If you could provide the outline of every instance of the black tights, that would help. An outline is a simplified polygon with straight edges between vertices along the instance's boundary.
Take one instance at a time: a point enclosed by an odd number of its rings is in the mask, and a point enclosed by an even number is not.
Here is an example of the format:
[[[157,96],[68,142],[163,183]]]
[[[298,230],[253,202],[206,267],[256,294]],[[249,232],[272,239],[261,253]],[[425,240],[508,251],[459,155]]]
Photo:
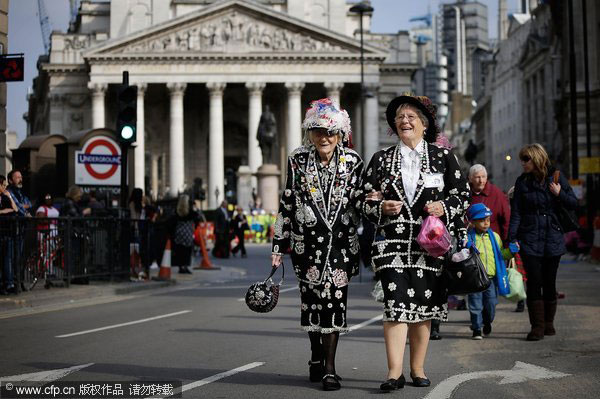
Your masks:
[[[548,257],[541,257],[522,255],[523,262],[527,276],[526,288],[527,286],[527,299],[530,301],[543,299],[544,301],[551,302],[556,301],[556,280],[557,272],[560,260],[560,256]]]
[[[313,361],[324,360],[325,374],[335,374],[335,358],[339,336],[339,332],[335,332],[327,334],[322,334],[318,332],[308,332],[311,345],[311,360]]]

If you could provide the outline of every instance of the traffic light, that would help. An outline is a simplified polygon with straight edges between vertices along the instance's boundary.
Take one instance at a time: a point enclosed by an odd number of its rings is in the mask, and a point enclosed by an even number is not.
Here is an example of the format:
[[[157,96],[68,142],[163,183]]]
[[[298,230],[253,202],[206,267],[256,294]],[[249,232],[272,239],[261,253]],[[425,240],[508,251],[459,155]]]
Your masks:
[[[137,100],[137,86],[121,85],[118,90],[118,103],[117,126],[117,133],[120,141],[129,144],[136,142]]]
[[[24,81],[24,59],[22,54],[7,54],[0,57],[0,82]]]

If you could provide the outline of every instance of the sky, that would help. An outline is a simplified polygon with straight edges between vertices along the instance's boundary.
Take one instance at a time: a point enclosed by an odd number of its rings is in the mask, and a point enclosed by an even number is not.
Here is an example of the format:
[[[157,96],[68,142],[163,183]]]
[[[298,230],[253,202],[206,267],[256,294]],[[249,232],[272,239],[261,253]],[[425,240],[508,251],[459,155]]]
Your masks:
[[[13,82],[7,83],[8,88],[7,109],[7,130],[13,130],[17,132],[19,144],[26,136],[26,124],[22,117],[27,111],[27,94],[32,86],[32,80],[37,74],[36,64],[39,56],[44,53],[43,43],[39,21],[37,0],[9,0],[9,13],[8,52],[13,53],[25,53],[25,78],[23,82]],[[426,15],[429,11],[437,12],[441,0],[370,0],[374,10],[371,31],[377,33],[394,33],[401,30],[409,30],[413,24],[408,21],[411,17]],[[43,0],[47,11],[52,30],[63,31],[67,30],[70,17],[69,0]],[[489,35],[494,39],[497,35],[497,10],[498,0],[478,0],[488,6]],[[520,0],[508,0],[508,12],[516,12]],[[454,1],[444,0],[445,4]]]

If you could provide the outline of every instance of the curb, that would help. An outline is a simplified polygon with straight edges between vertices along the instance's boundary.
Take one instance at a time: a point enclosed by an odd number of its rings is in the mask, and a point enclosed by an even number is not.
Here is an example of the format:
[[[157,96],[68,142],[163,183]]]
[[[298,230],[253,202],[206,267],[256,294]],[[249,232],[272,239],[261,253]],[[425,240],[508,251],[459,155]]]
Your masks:
[[[164,281],[156,281],[140,282],[128,283],[127,286],[121,287],[114,287],[114,295],[123,295],[128,294],[134,292],[143,291],[158,288],[162,288],[171,286],[177,284],[177,280],[172,279]]]

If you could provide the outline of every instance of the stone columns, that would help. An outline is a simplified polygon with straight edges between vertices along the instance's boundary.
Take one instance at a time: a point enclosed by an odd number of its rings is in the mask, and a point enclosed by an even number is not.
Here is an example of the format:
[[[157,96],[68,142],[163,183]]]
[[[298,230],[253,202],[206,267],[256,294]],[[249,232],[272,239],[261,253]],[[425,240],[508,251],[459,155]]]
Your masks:
[[[286,147],[288,156],[298,147],[302,144],[302,134],[301,125],[302,121],[301,108],[301,92],[305,85],[304,83],[298,82],[289,82],[284,84],[288,92],[287,126],[287,132],[286,139],[287,145]]]
[[[92,92],[92,128],[105,128],[105,94],[108,85],[104,83],[98,83],[88,82],[88,87]]]
[[[166,83],[170,93],[170,118],[169,179],[168,183],[170,196],[176,197],[180,191],[184,189],[184,130],[183,107],[183,99],[185,90],[187,85],[184,83]]]
[[[364,155],[364,159],[367,164],[369,162],[373,154],[379,150],[379,120],[378,97],[378,92],[379,84],[367,84],[365,87],[365,131],[362,140]]]
[[[227,83],[221,82],[210,82],[206,84],[210,94],[209,142],[209,182],[207,193],[209,209],[216,209],[224,197],[224,161],[223,104],[223,93]]]
[[[326,82],[325,81],[324,86],[327,92],[327,97],[331,98],[331,99],[339,105],[340,103],[340,93],[343,87],[344,87],[344,83],[342,82]]]
[[[135,156],[135,162],[134,187],[141,188],[146,192],[145,183],[145,130],[144,107],[144,100],[145,92],[147,88],[147,84],[141,83],[137,85],[137,126]]]
[[[261,150],[257,138],[257,131],[262,111],[262,92],[265,86],[265,83],[257,82],[249,82],[245,84],[249,94],[248,128],[248,165],[250,168],[251,173],[256,173],[259,166],[263,163]],[[256,178],[252,177],[252,187],[256,187]]]
[[[159,155],[154,153],[151,157],[151,183],[152,199],[155,200],[158,198],[159,188],[158,172],[159,170]]]

